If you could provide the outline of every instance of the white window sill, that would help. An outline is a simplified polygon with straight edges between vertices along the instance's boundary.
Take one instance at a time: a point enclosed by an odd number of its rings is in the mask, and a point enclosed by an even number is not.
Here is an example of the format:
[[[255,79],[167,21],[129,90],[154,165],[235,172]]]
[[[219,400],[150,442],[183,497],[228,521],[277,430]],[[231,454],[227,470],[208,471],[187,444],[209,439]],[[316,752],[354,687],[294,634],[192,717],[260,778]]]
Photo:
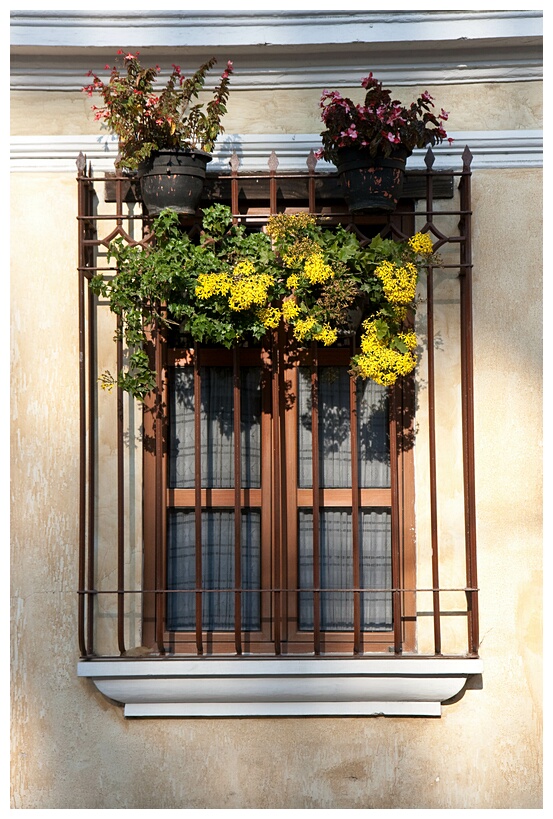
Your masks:
[[[99,691],[110,699],[124,705],[124,717],[217,717],[373,715],[406,716],[441,716],[442,704],[461,692],[468,678],[482,673],[482,660],[475,658],[358,658],[352,659],[322,658],[233,658],[153,659],[118,659],[81,661],[78,665],[78,676],[92,679]]]

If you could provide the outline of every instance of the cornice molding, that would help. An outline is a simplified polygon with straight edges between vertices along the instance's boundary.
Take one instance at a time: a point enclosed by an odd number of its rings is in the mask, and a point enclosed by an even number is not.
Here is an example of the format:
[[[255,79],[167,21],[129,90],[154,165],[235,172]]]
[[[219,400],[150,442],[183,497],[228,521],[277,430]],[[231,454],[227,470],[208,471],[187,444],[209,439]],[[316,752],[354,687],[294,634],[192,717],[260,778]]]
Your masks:
[[[442,703],[459,695],[469,678],[482,673],[483,665],[480,659],[381,658],[373,659],[228,658],[109,660],[82,661],[78,665],[78,675],[92,680],[100,692],[111,700],[123,704],[125,717],[357,716],[385,715],[394,716],[441,716]]]
[[[302,11],[129,12],[17,11],[11,13],[11,89],[77,91],[86,83],[86,74],[91,68],[100,72],[106,63],[112,65],[118,49],[140,50],[144,59],[167,70],[177,61],[189,75],[209,51],[222,65],[230,58],[236,63],[232,82],[234,90],[312,88],[357,86],[370,68],[384,83],[395,86],[542,80],[542,11],[452,11],[374,12],[358,11],[308,12]]]
[[[83,153],[96,174],[112,171],[117,153],[117,139],[109,135],[69,135],[65,136],[30,136],[12,137],[10,148],[10,164],[12,172],[35,172],[75,173],[78,154]],[[474,156],[472,169],[541,167],[543,163],[543,131],[475,131],[453,132],[454,143],[437,146],[433,149],[436,159],[434,167],[448,169],[462,166],[461,154],[466,144]],[[231,155],[235,151],[240,158],[242,172],[267,172],[268,157],[274,149],[279,161],[279,171],[305,171],[308,154],[320,146],[320,137],[316,134],[272,134],[254,135],[226,134],[217,144],[213,159],[208,168],[209,172],[223,172],[228,169]],[[425,150],[416,150],[407,162],[410,169],[424,168]],[[317,172],[330,172],[335,170],[334,166],[322,161],[317,164]]]
[[[416,42],[478,41],[496,41],[500,39],[541,38],[543,13],[539,10],[499,11],[495,10],[429,11],[303,11],[279,10],[177,11],[113,11],[106,9],[99,11],[15,10],[10,15],[12,47],[42,46],[46,48],[63,47],[119,47],[194,46],[201,47],[249,45],[265,47],[338,43]]]
[[[479,53],[461,54],[451,50],[435,49],[417,58],[411,49],[409,58],[404,51],[395,55],[389,50],[372,49],[371,54],[371,70],[384,84],[396,87],[413,86],[452,85],[468,83],[543,81],[543,67],[541,56],[533,49],[525,47],[521,49],[498,49],[483,56]],[[361,79],[368,72],[366,49],[348,49],[347,55],[342,52],[308,54],[303,50],[293,55],[254,55],[233,52],[235,71],[232,80],[233,91],[341,88],[358,87]],[[115,54],[111,53],[102,55],[88,55],[61,56],[15,55],[12,59],[10,85],[12,91],[80,91],[88,81],[87,72],[93,67],[101,77],[105,63],[112,64]],[[160,81],[166,81],[170,65],[177,61],[187,76],[197,68],[198,61],[191,58],[190,51],[183,55],[174,50],[169,56],[157,50],[148,54],[148,63],[161,65]],[[212,51],[222,66],[229,55],[218,47]],[[219,79],[215,70],[207,79],[206,88],[211,89]]]

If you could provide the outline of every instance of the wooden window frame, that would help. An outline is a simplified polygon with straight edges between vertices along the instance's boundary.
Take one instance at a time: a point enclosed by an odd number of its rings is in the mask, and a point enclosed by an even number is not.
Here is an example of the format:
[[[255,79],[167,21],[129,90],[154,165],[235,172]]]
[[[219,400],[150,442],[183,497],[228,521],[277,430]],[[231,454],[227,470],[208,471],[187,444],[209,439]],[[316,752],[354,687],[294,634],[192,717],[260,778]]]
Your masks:
[[[159,334],[154,354],[160,368],[159,383],[163,390],[145,406],[144,421],[145,440],[151,444],[144,447],[144,643],[157,642],[168,654],[201,655],[251,654],[258,655],[353,655],[415,649],[415,591],[415,540],[413,451],[407,442],[412,441],[414,383],[408,377],[389,389],[391,486],[383,489],[300,489],[297,485],[297,403],[283,400],[285,381],[291,381],[293,390],[299,366],[312,365],[315,355],[318,366],[346,364],[349,348],[317,348],[287,357],[282,339],[276,334],[269,349],[242,348],[236,351],[200,349],[200,365],[246,366],[263,364],[264,382],[262,389],[262,476],[260,489],[177,489],[168,486],[169,386],[173,366],[192,366],[196,372],[197,351],[170,348]],[[250,507],[261,508],[261,631],[245,633],[237,623],[234,632],[168,631],[165,622],[167,561],[167,519],[170,508],[197,510],[209,508],[237,509]],[[299,508],[312,508],[318,501],[318,508],[348,508],[355,516],[360,508],[390,508],[392,532],[392,631],[361,631],[358,602],[354,602],[354,631],[323,631],[315,623],[313,632],[300,630],[297,624],[297,517]],[[202,591],[197,591],[197,621],[200,619]],[[350,401],[355,397],[355,381],[351,378]],[[239,611],[240,591],[236,591],[236,603]],[[354,588],[360,582],[354,570]],[[314,591],[315,608],[319,591]],[[277,357],[284,366],[276,366]]]

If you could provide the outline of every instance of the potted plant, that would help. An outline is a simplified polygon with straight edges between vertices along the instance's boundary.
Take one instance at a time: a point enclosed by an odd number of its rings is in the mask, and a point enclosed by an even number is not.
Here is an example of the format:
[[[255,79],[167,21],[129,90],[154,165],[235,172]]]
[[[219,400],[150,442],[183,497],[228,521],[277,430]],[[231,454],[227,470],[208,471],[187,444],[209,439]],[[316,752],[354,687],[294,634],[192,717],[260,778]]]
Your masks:
[[[291,346],[301,346],[315,341],[327,346],[334,344],[341,336],[355,334],[364,315],[359,352],[352,359],[352,374],[389,386],[416,367],[416,336],[405,323],[409,312],[415,308],[415,293],[419,271],[425,264],[437,264],[430,236],[419,233],[403,243],[377,236],[365,247],[355,235],[340,226],[332,230],[317,224],[315,217],[307,213],[271,215],[265,232],[247,233],[244,227],[233,223],[230,208],[217,204],[204,210],[200,238],[195,240],[182,230],[177,213],[167,210],[153,221],[153,242],[149,247],[127,245],[119,236],[110,246],[110,257],[117,261],[118,274],[106,281],[100,274],[91,280],[92,291],[108,299],[112,311],[120,317],[119,332],[129,349],[127,367],[115,377],[106,372],[100,379],[106,389],[116,385],[142,400],[156,385],[156,376],[146,351],[148,328],[155,324],[172,327],[195,342],[231,347],[243,343],[258,343],[283,322]]]
[[[92,105],[96,119],[104,122],[110,130],[119,137],[119,154],[115,167],[135,172],[140,181],[143,201],[150,215],[157,215],[166,208],[185,214],[195,213],[215,141],[224,129],[220,121],[226,112],[230,78],[233,69],[232,62],[228,62],[208,103],[194,102],[204,87],[207,74],[217,61],[213,57],[205,63],[189,78],[184,77],[179,66],[174,65],[164,89],[156,89],[155,83],[161,70],[159,66],[145,68],[140,64],[139,54],[118,52],[123,61],[123,68],[113,66],[108,81],[104,81],[89,71],[92,81],[82,89],[90,95],[99,94],[103,102],[101,106]]]
[[[360,82],[366,92],[364,103],[357,104],[337,91],[323,90],[320,102],[322,120],[326,127],[321,134],[322,146],[316,153],[317,158],[322,158],[336,165],[350,210],[394,210],[402,191],[406,161],[414,149],[441,143],[445,138],[451,143],[443,126],[449,115],[443,109],[437,117],[431,110],[434,106],[433,98],[426,90],[407,107],[393,97],[371,73]]]

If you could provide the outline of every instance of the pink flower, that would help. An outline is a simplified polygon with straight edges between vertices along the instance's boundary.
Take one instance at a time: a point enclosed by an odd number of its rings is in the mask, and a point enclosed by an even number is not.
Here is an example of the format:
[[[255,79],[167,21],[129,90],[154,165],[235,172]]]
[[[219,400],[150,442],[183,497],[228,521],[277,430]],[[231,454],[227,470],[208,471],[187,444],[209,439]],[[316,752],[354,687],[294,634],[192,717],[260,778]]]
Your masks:
[[[126,60],[132,60],[137,58],[139,53],[138,51],[136,55],[129,53],[123,58]]]
[[[358,137],[358,133],[357,133],[355,124],[351,124],[347,131],[342,131],[340,135],[341,137],[353,139],[357,139]]]
[[[365,88],[368,88],[369,86],[374,84],[373,81],[373,74],[371,71],[367,77],[361,80],[361,86]]]
[[[390,132],[389,131],[386,135],[386,136],[389,142],[393,144],[400,144],[401,140],[399,137]]]
[[[429,102],[433,100],[434,98],[430,95],[428,91],[424,91],[421,95],[421,99],[427,102]]]
[[[449,112],[444,111],[444,110],[442,107],[440,114],[440,118],[445,121],[446,120],[447,120],[449,116]]]
[[[233,68],[233,63],[230,59],[227,63],[227,71],[232,72]]]

